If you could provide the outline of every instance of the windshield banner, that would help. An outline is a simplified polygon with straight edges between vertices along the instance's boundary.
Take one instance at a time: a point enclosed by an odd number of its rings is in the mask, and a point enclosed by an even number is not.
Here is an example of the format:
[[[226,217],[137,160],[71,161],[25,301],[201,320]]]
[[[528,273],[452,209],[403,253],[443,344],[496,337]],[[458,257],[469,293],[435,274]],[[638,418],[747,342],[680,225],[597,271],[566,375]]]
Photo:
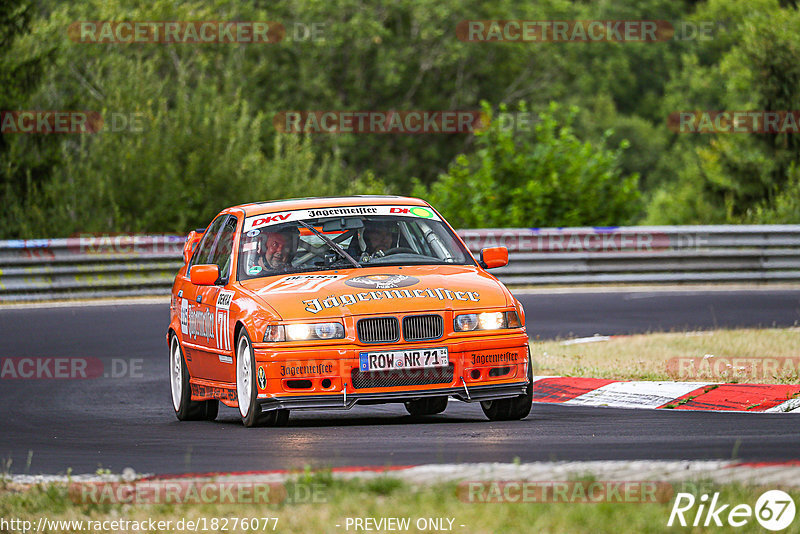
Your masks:
[[[441,220],[433,210],[425,206],[381,205],[379,206],[356,206],[321,208],[302,210],[296,210],[258,215],[247,218],[244,227],[245,232],[252,230],[293,221],[333,217],[360,216],[393,216],[428,219],[437,221]]]

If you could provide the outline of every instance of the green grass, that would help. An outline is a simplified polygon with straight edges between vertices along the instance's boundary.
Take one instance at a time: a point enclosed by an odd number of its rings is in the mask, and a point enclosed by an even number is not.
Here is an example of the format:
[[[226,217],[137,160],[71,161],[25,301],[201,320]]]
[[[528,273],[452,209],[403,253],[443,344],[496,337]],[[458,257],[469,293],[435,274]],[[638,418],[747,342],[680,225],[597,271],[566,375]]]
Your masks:
[[[457,483],[414,486],[387,475],[369,480],[340,480],[324,473],[302,475],[293,483],[299,486],[314,484],[318,487],[316,502],[269,504],[142,505],[88,504],[72,502],[64,484],[52,484],[23,489],[7,483],[0,491],[0,517],[26,519],[35,522],[42,516],[55,520],[94,520],[123,519],[140,521],[148,519],[163,520],[229,518],[278,517],[278,532],[322,533],[349,532],[345,528],[347,518],[411,517],[411,532],[420,532],[414,524],[418,518],[453,518],[453,532],[498,534],[523,532],[560,533],[665,532],[674,497],[665,503],[563,503],[553,504],[531,503],[470,503],[460,498]],[[702,493],[720,492],[720,502],[754,505],[759,495],[768,489],[729,484],[718,486],[708,482],[695,482],[673,487],[675,492],[686,491],[699,498]],[[755,532],[760,530],[754,519],[736,532]],[[682,532],[704,532],[703,528],[674,528]],[[800,502],[800,491],[789,491],[796,502]],[[595,478],[587,475],[578,479],[590,482]]]
[[[530,344],[535,374],[634,380],[654,380],[705,381],[743,383],[797,384],[800,379],[798,368],[800,361],[800,328],[776,328],[772,329],[746,329],[683,333],[656,333],[617,337],[609,340],[583,344],[563,345],[561,341],[535,341]],[[675,360],[679,358],[701,362],[696,366],[697,372],[681,373]],[[737,365],[738,360],[747,362]],[[762,365],[765,361],[773,365]],[[751,363],[758,360],[761,364]]]

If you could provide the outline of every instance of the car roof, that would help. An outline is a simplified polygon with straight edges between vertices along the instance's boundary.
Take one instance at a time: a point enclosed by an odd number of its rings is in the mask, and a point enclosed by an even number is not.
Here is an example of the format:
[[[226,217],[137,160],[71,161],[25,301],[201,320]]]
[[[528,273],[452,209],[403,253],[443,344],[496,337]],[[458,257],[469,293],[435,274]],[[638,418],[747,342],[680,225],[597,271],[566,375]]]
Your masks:
[[[396,205],[395,204],[427,206],[430,205],[421,199],[410,197],[386,195],[356,195],[343,197],[308,197],[250,203],[231,207],[227,211],[237,209],[243,210],[246,217],[268,213],[295,210],[352,206]]]

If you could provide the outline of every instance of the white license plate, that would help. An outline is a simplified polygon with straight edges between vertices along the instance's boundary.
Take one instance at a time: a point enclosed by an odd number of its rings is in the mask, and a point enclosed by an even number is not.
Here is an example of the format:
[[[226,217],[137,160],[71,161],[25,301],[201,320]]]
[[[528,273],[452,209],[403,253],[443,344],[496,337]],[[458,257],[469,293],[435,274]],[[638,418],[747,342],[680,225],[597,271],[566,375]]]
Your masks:
[[[427,348],[393,351],[369,352],[361,352],[359,356],[360,362],[358,368],[362,371],[391,370],[402,369],[415,369],[437,367],[445,367],[449,365],[448,347],[439,347],[437,348]]]

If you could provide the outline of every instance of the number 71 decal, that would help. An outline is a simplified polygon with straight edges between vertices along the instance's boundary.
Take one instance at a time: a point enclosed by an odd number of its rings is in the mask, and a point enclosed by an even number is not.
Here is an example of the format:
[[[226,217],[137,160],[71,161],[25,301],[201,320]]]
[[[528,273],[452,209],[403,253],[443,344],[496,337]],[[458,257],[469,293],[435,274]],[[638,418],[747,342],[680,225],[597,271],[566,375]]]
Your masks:
[[[217,349],[230,350],[229,314],[229,310],[219,310],[217,313],[216,324],[217,322]]]

